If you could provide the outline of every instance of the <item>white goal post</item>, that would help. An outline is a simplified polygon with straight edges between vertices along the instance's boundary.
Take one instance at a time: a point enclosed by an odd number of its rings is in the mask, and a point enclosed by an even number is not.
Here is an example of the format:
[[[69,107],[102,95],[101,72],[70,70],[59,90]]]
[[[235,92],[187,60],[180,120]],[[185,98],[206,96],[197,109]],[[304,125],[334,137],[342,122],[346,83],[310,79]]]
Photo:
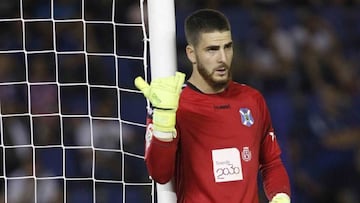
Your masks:
[[[177,69],[176,50],[176,32],[175,9],[174,0],[148,0],[147,4],[148,8],[149,37],[150,39],[150,62],[151,76],[153,79],[155,78],[173,75]],[[177,201],[176,194],[174,190],[173,182],[171,181],[165,184],[156,183],[157,195],[157,199],[158,203],[176,203]]]
[[[147,6],[148,6],[149,37],[150,39],[150,65],[152,78],[162,77],[169,76],[174,74],[177,68],[176,51],[176,34],[175,15],[175,11],[174,0],[148,0]]]

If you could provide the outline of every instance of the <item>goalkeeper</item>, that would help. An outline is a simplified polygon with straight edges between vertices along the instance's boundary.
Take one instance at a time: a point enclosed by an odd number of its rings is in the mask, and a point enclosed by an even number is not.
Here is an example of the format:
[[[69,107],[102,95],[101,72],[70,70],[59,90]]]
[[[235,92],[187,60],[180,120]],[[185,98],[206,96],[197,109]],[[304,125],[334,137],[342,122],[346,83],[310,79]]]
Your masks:
[[[287,173],[280,157],[280,150],[271,121],[268,109],[262,95],[256,90],[248,86],[232,81],[231,66],[233,55],[233,46],[230,26],[227,18],[221,13],[215,10],[203,9],[195,12],[185,20],[185,32],[187,40],[186,53],[193,67],[192,74],[184,84],[185,75],[178,72],[173,76],[155,79],[149,85],[141,78],[135,78],[135,85],[152,104],[153,111],[149,113],[145,159],[149,173],[154,180],[159,183],[165,183],[174,178],[175,190],[178,202],[197,203],[259,203],[257,177],[261,174],[266,195],[270,203],[290,203],[290,186]]]

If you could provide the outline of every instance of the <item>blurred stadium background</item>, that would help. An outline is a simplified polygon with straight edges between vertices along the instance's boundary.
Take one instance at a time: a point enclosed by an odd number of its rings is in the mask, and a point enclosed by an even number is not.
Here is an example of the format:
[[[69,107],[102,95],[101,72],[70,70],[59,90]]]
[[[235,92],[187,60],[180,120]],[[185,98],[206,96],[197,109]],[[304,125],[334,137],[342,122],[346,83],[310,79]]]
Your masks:
[[[332,0],[328,1],[314,0],[301,1],[261,0],[177,0],[176,6],[178,58],[179,70],[188,73],[192,70],[186,58],[184,50],[186,44],[183,32],[183,22],[186,15],[196,9],[205,7],[218,9],[224,12],[231,21],[235,46],[233,69],[234,80],[256,87],[264,94],[270,109],[274,126],[283,151],[283,158],[291,179],[293,198],[292,203],[322,203],[360,203],[360,1]],[[26,40],[27,44],[23,44],[21,21],[0,21],[0,98],[2,114],[24,112],[24,101],[28,99],[23,93],[26,84],[18,88],[11,89],[1,83],[21,81],[28,77],[30,81],[54,81],[54,53],[33,54],[28,56],[29,72],[25,72],[24,53],[11,54],[2,52],[9,50],[54,50],[54,43],[57,51],[77,51],[82,49],[84,41],[82,23],[72,22],[59,24],[56,28],[57,42],[53,42],[52,22],[29,22],[26,27]],[[87,51],[96,53],[100,52],[113,53],[114,41],[112,26],[107,24],[93,24],[88,26],[87,43]],[[143,37],[140,28],[119,28],[116,32],[117,55],[142,55],[142,43]],[[89,82],[96,84],[106,84],[114,79],[114,60],[110,57],[94,57],[89,60]],[[59,56],[60,80],[66,82],[83,81],[85,76],[83,56],[71,57]],[[85,17],[89,20],[111,21],[112,0],[86,0]],[[119,22],[128,22],[139,23],[139,1],[129,0],[121,0],[116,3],[114,21]],[[4,170],[9,174],[28,169],[25,154],[14,150],[6,153],[12,160],[6,162],[6,166],[1,166],[0,196],[4,196]],[[54,19],[80,18],[81,0],[54,0]],[[50,0],[23,0],[23,18],[50,18]],[[4,144],[22,142],[18,136],[29,127],[22,122],[13,122],[7,118],[1,136],[1,159]],[[54,100],[54,87],[49,86],[38,86],[41,96],[34,95],[32,112],[43,112],[52,111]],[[126,105],[122,110],[125,120],[142,121],[145,117],[145,102],[134,102],[133,95],[125,93],[123,97]],[[64,111],[81,114],[87,110],[81,97],[83,90],[79,87],[71,90],[64,90]],[[131,67],[143,65],[135,60],[118,60],[121,68],[119,87],[134,88],[132,80],[143,71]],[[58,136],[50,137],[60,131],[54,119],[36,120],[38,132],[45,135],[35,143],[57,143]],[[53,158],[62,153],[61,149],[39,152],[39,157],[47,164],[36,166],[55,174],[61,174],[61,164]],[[128,138],[128,150],[143,155],[143,129],[129,129],[122,134]],[[19,1],[11,0],[0,0],[0,19],[20,18]],[[107,97],[95,92],[94,103],[97,115],[110,115],[115,113],[109,106],[114,105],[113,98]],[[88,174],[86,152],[74,153],[68,172],[75,174]],[[80,120],[68,120],[65,131],[67,136],[66,143],[86,142],[77,135],[83,133]],[[104,160],[98,176],[105,178],[122,167],[112,163],[118,159],[99,154]],[[136,181],[146,181],[147,175],[143,163],[129,161],[129,167],[137,168],[126,178]],[[74,190],[69,192],[77,193],[74,202],[90,202],[85,198],[81,197],[82,193],[86,193],[86,188],[73,185]],[[108,196],[99,202],[119,202],[115,188],[114,193],[106,192],[103,186],[103,194]],[[134,195],[126,202],[148,202],[150,198]],[[144,109],[133,108],[136,104]],[[260,193],[261,199],[265,202],[264,195]],[[144,195],[148,195],[149,191],[144,191]]]

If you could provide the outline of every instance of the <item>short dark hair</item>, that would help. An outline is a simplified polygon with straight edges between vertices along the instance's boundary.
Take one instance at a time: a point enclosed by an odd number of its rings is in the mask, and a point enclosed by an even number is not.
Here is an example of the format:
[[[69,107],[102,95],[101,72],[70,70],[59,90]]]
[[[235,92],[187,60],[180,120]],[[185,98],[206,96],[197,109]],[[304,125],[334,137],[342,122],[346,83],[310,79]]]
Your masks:
[[[230,31],[230,24],[227,18],[224,14],[219,11],[211,9],[201,9],[196,11],[191,14],[185,19],[185,23],[184,27],[187,43],[196,46],[199,40],[199,37],[201,33],[206,33],[216,31]]]

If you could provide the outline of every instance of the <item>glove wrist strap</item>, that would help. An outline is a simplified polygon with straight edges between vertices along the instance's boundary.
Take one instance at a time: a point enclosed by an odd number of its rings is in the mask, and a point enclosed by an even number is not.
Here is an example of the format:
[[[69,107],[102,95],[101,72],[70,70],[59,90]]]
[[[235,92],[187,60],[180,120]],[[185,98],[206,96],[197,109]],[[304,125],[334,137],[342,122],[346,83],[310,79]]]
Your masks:
[[[162,132],[167,132],[172,133],[176,131],[175,128],[176,113],[175,110],[168,110],[156,109],[155,107],[153,114],[153,124],[154,130]]]
[[[154,129],[153,134],[157,139],[158,139],[162,141],[172,141],[176,136],[176,132],[163,132],[155,130]]]

